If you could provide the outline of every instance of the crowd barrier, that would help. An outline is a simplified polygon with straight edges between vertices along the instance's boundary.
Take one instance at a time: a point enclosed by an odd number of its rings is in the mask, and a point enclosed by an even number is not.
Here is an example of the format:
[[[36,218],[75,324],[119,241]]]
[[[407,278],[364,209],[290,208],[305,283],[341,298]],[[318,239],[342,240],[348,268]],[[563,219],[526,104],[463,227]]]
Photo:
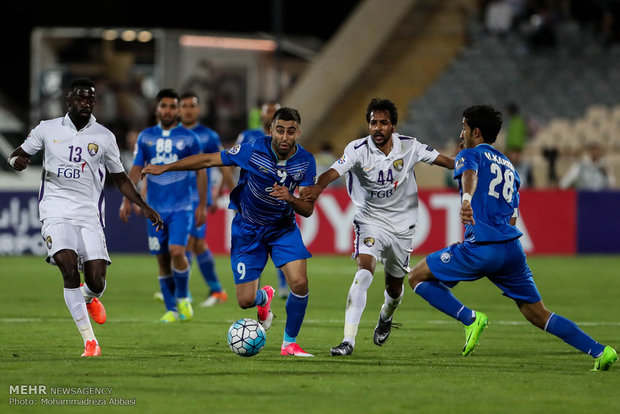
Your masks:
[[[517,225],[525,235],[520,239],[527,254],[550,254],[571,255],[581,253],[620,253],[620,221],[617,216],[620,211],[620,191],[593,192],[546,190],[523,190],[521,194],[521,215]],[[304,240],[312,254],[351,254],[353,240],[352,223],[354,208],[345,189],[326,189],[317,202],[314,213],[310,218],[298,218]],[[45,254],[46,249],[40,234],[37,194],[33,192],[0,192],[0,255]],[[418,226],[414,242],[414,253],[421,254],[432,252],[462,239],[464,229],[459,220],[460,199],[458,193],[448,190],[420,191],[419,215]],[[128,223],[123,223],[117,215],[122,195],[115,189],[106,189],[106,233],[109,252],[147,252],[146,220],[142,217],[133,215]],[[208,217],[207,243],[215,254],[225,254],[230,250],[230,223],[234,213],[222,207]]]

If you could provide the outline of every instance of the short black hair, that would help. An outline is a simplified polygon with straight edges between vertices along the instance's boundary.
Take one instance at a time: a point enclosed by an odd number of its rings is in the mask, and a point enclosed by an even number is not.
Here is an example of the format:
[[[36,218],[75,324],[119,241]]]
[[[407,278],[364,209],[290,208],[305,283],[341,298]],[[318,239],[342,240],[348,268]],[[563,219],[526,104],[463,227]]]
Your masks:
[[[75,88],[79,86],[91,87],[94,88],[95,86],[95,82],[89,78],[84,77],[80,77],[72,80],[69,86],[69,91],[71,91]]]
[[[390,115],[390,120],[393,125],[396,125],[398,121],[398,111],[394,103],[390,99],[373,98],[370,102],[367,107],[366,114],[366,119],[369,124],[370,121],[371,113],[377,111],[388,111]]]
[[[503,114],[490,105],[475,105],[464,110],[462,115],[468,125],[472,130],[478,127],[485,142],[491,144],[495,142],[498,134],[501,129]]]
[[[272,122],[273,123],[280,119],[284,121],[296,121],[298,125],[301,125],[301,118],[299,112],[295,109],[288,107],[282,107],[275,112],[273,117]]]
[[[66,97],[66,98],[70,98],[77,87],[95,88],[95,83],[91,79],[84,77],[79,77],[74,79],[70,82],[67,92]]]
[[[169,88],[167,88],[159,91],[156,97],[156,99],[158,103],[164,98],[172,98],[177,100],[178,101],[179,100],[179,96],[177,92],[173,89]]]
[[[191,91],[185,91],[187,92],[183,92],[179,97],[179,100],[181,100],[189,98],[194,98],[198,101],[200,101],[200,100],[197,94]]]

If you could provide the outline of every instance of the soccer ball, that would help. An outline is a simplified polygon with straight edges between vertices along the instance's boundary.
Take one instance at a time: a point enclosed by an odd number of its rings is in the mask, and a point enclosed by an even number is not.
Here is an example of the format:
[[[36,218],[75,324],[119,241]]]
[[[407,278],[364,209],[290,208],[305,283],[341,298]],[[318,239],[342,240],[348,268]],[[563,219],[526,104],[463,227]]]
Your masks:
[[[266,340],[266,334],[264,328],[255,320],[248,318],[243,318],[233,323],[228,330],[227,340],[230,348],[235,354],[246,357],[254,356],[264,347]]]

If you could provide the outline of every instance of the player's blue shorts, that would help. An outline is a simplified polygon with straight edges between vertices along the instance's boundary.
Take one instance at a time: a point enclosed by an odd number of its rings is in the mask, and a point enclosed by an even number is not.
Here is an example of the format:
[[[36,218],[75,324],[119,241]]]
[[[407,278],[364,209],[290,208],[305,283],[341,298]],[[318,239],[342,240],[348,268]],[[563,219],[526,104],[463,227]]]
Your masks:
[[[192,223],[190,235],[191,236],[198,239],[204,239],[205,235],[206,235],[207,223],[197,227],[194,224],[194,220],[195,216],[193,211],[192,213]],[[199,203],[193,203],[193,206],[194,212]]]
[[[231,265],[236,285],[259,279],[270,255],[274,264],[278,268],[292,261],[310,258],[311,255],[304,245],[299,228],[296,224],[286,227],[271,227],[259,226],[249,223],[242,218],[241,214],[236,214],[233,220],[231,228]]]
[[[153,255],[169,252],[168,245],[179,245],[186,246],[189,238],[190,233],[194,220],[193,221],[194,211],[186,210],[188,211],[179,211],[164,213],[160,213],[164,226],[158,233],[148,220],[147,222],[149,251]]]
[[[466,242],[452,245],[428,255],[426,259],[429,268],[435,277],[451,288],[461,281],[472,281],[486,277],[503,291],[504,295],[515,300],[534,304],[542,299],[533,278],[531,270],[527,264],[525,254],[519,239],[502,243],[493,243],[485,244]]]

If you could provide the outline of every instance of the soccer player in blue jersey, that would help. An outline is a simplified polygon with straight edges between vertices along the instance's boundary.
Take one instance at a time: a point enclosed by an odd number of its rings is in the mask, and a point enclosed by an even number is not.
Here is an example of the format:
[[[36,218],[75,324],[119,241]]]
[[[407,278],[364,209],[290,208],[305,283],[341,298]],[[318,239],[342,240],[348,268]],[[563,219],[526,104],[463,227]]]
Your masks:
[[[192,261],[192,253],[196,256],[199,268],[203,278],[209,288],[209,293],[205,301],[199,304],[203,307],[209,307],[227,301],[227,293],[223,288],[216,272],[214,258],[205,240],[206,228],[206,222],[202,225],[192,227],[186,251],[190,269]],[[201,108],[198,96],[192,92],[186,92],[180,95],[180,120],[182,125],[196,134],[200,138],[202,153],[212,153],[224,150],[217,132],[199,122]],[[226,187],[231,190],[234,186],[230,167],[221,167],[222,183],[219,188]],[[210,170],[206,170],[207,176],[207,207],[213,206],[211,188],[211,177]],[[199,197],[196,187],[195,179],[192,183],[192,200],[194,209],[198,207]]]
[[[248,129],[243,131],[239,134],[235,143],[238,144],[248,143],[265,136],[270,135],[271,122],[275,113],[282,106],[278,103],[273,101],[267,101],[261,107],[260,121],[262,125],[260,128]],[[278,286],[279,298],[286,299],[288,295],[288,286],[284,274],[280,268],[277,268]]]
[[[269,135],[247,144],[237,145],[226,151],[189,157],[167,165],[149,165],[142,171],[142,175],[152,174],[157,175],[171,171],[194,170],[219,166],[238,166],[242,169],[239,182],[231,194],[230,208],[237,211],[231,228],[231,264],[235,281],[238,304],[242,309],[258,306],[258,320],[268,330],[273,319],[271,307],[274,290],[271,286],[259,287],[259,279],[270,255],[276,267],[281,267],[286,277],[290,291],[285,307],[287,314],[281,355],[311,357],[296,342],[305,314],[308,301],[308,284],[306,259],[312,257],[303,243],[300,231],[295,220],[295,213],[308,217],[314,212],[314,202],[305,201],[294,195],[295,190],[314,184],[316,173],[315,159],[312,155],[296,143],[301,133],[299,112],[291,108],[284,107],[275,112]]]
[[[192,319],[193,311],[188,290],[190,269],[185,250],[193,224],[202,225],[206,216],[206,174],[203,169],[194,175],[187,172],[173,172],[157,177],[150,177],[147,181],[147,200],[160,214],[164,222],[164,230],[158,233],[149,228],[148,235],[149,251],[157,256],[160,286],[167,312],[161,317],[160,322],[188,321]],[[137,140],[133,165],[128,175],[135,184],[139,182],[141,169],[147,164],[165,165],[189,156],[202,153],[199,136],[178,124],[179,108],[179,96],[173,89],[163,89],[158,93],[156,113],[159,123],[142,131]],[[125,198],[120,209],[120,218],[126,222],[131,212],[131,203]],[[192,184],[196,180],[200,199],[198,206],[194,208],[192,201]]]
[[[237,137],[236,144],[248,143],[265,136],[270,135],[271,122],[276,111],[282,107],[278,102],[272,101],[267,101],[261,107],[261,111],[260,118],[262,126],[261,128],[248,129],[241,132]],[[278,287],[279,294],[281,298],[286,299],[288,295],[288,287],[285,275],[281,269],[277,267]]]
[[[503,291],[504,295],[514,300],[525,318],[537,327],[558,337],[570,345],[595,358],[594,371],[608,370],[618,357],[615,349],[597,342],[579,328],[574,322],[550,311],[545,307],[526,261],[526,257],[519,239],[522,234],[515,225],[518,216],[520,177],[506,156],[492,146],[502,125],[502,114],[490,106],[472,106],[463,112],[461,137],[466,147],[456,155],[454,177],[458,180],[462,197],[461,220],[465,227],[464,241],[450,246],[431,254],[419,262],[409,274],[409,282],[414,291],[437,309],[458,320],[465,326],[466,338],[463,355],[467,356],[473,351],[483,330],[487,327],[488,319],[486,315],[468,308],[452,295],[450,289],[461,281],[471,281],[486,277]]]

